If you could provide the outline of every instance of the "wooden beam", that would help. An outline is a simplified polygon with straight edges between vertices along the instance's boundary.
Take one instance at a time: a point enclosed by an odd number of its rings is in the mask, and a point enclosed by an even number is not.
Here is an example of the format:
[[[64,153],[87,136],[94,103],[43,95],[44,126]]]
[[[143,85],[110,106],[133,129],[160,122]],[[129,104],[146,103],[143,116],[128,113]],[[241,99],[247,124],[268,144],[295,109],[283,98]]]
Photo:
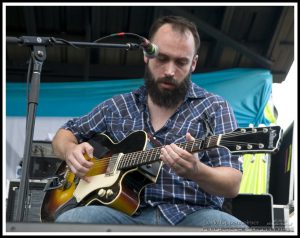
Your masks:
[[[222,52],[222,45],[218,40],[213,48],[213,49],[210,57],[206,57],[208,58],[206,64],[209,67],[213,66],[217,66],[219,62],[217,62]],[[225,13],[222,22],[221,27],[221,31],[225,33],[226,33],[229,31],[230,25],[233,15],[235,8],[234,6],[230,6],[225,8]]]

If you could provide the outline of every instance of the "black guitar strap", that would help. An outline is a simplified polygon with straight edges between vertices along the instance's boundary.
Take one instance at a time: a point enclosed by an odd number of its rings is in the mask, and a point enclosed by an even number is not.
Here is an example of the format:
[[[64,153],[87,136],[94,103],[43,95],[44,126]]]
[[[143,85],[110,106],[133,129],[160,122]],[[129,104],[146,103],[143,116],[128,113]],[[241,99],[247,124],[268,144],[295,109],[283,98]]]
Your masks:
[[[149,139],[151,144],[155,147],[158,147],[163,146],[159,141],[154,138],[151,134],[147,132],[147,135]]]
[[[144,165],[139,167],[139,171],[145,176],[153,182],[157,182],[156,181],[162,165],[162,161],[157,161],[150,164]],[[147,134],[147,136],[150,142],[147,146],[147,149],[150,149],[154,147],[159,147],[163,145],[150,134],[151,133],[146,132]]]

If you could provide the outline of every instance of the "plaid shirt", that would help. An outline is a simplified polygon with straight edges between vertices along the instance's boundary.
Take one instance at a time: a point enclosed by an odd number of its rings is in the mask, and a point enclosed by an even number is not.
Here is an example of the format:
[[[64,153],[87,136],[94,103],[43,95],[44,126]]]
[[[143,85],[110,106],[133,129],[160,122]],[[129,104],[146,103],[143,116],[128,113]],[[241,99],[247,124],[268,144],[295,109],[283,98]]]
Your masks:
[[[119,95],[105,101],[94,108],[91,112],[84,116],[70,120],[62,127],[73,132],[79,143],[87,140],[95,133],[104,133],[116,142],[121,141],[134,131],[139,130],[144,130],[162,144],[180,143],[186,141],[185,136],[188,131],[195,138],[204,138],[209,135],[225,134],[234,130],[237,126],[233,111],[224,99],[217,95],[212,94],[192,83],[182,104],[161,129],[155,132],[151,124],[149,110],[146,102],[147,92],[144,86],[130,93]],[[173,170],[166,165],[163,165],[156,183],[147,185],[142,196],[142,205],[154,206],[158,206],[165,218],[173,225],[177,224],[187,215],[202,208],[206,208],[221,209],[224,199],[223,197],[210,195],[201,189],[198,184],[190,180],[177,176]],[[212,167],[224,166],[233,168],[243,171],[237,156],[232,156],[225,148],[218,148],[205,151],[199,152],[199,159],[205,164]]]

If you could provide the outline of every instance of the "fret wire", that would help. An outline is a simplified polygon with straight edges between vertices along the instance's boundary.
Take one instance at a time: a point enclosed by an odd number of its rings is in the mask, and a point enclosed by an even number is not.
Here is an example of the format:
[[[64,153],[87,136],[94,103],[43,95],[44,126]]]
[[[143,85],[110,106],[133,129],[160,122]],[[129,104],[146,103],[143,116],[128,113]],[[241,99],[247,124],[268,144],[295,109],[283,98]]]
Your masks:
[[[194,148],[196,140],[194,141],[192,141],[191,150],[192,151],[194,151]]]
[[[197,140],[193,140],[195,141],[191,141],[190,146],[190,151],[193,152],[194,151],[195,143],[197,143]]]
[[[141,158],[141,163],[143,163],[147,162],[147,159],[149,155],[150,151],[151,150],[145,150],[147,151],[142,151],[140,156]]]
[[[161,152],[160,154],[160,150],[157,150],[156,154],[159,154],[157,155],[158,157],[159,159]]]
[[[153,158],[153,161],[158,159],[157,154],[158,151],[159,153],[160,149],[156,148],[154,149],[153,150],[154,154],[152,158]],[[151,162],[151,157],[150,160]],[[152,152],[152,154],[153,154],[153,153]]]
[[[131,154],[127,154],[129,155],[125,157],[125,166],[128,166],[129,161],[130,162],[132,154],[131,156]]]
[[[128,160],[127,167],[128,165],[128,164],[135,165],[136,159],[137,158],[138,158],[137,154],[139,153],[136,152],[132,152],[134,153],[130,153],[130,160]]]
[[[146,163],[148,160],[148,159],[150,152],[153,152],[151,150],[147,150],[144,155],[143,160],[142,158],[142,163]]]
[[[126,153],[124,164],[125,168],[126,167],[130,164],[133,159],[133,154],[132,153],[128,153],[127,155]]]
[[[142,155],[143,151],[139,151],[137,154],[138,158],[143,162],[144,157]],[[136,164],[135,163],[135,165],[136,165]]]
[[[138,154],[140,152],[134,152],[129,154],[131,154],[131,158],[130,162],[131,160],[131,165],[135,166],[136,160],[137,162],[139,157]]]
[[[190,146],[191,142],[187,142],[189,143],[186,143],[185,149],[189,152],[191,152],[191,144]]]
[[[120,163],[120,167],[124,167],[124,163],[126,159],[126,157],[129,155],[124,155],[121,159]]]
[[[128,157],[130,157],[130,154],[127,154],[123,156],[122,159],[121,164],[122,162],[122,167],[126,167],[126,162],[128,161]]]
[[[195,141],[191,141],[190,144],[190,151],[193,152],[194,148],[194,146],[196,139]]]
[[[147,163],[150,157],[151,157],[152,149],[145,151],[144,158],[143,156],[142,163]]]
[[[153,156],[153,159],[151,160],[155,161],[159,159],[159,158],[161,147],[158,147],[152,150],[155,152]]]
[[[147,155],[148,151],[140,151],[139,153],[138,151],[138,156],[140,163],[138,164],[144,163],[144,162],[147,157]]]
[[[150,152],[148,159],[147,157],[147,162],[150,162],[153,155],[153,152],[155,152],[155,149],[151,149],[151,154]]]

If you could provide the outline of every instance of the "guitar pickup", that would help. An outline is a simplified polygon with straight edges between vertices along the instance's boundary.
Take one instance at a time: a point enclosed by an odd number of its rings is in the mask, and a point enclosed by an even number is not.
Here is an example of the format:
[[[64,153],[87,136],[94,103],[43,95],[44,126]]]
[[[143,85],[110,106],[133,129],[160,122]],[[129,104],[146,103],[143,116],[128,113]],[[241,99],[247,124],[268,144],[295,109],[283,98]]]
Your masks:
[[[118,166],[118,164],[120,160],[124,154],[122,153],[118,153],[120,154],[114,154],[110,160],[105,174],[107,175],[105,176],[110,176],[114,174],[115,173]]]

